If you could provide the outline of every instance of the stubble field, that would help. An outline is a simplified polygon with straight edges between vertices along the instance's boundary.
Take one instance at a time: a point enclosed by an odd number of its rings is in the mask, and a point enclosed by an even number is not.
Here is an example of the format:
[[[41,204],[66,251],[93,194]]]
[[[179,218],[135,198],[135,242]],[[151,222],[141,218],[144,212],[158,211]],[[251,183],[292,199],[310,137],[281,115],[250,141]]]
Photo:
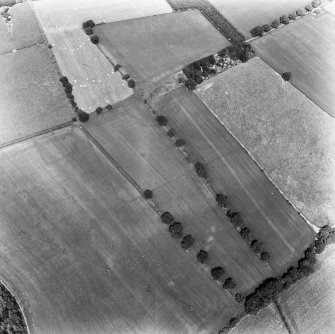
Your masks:
[[[236,137],[247,149],[285,195],[313,224],[320,227],[326,224],[335,225],[335,208],[334,204],[335,188],[335,165],[334,154],[335,136],[334,131],[335,123],[334,119],[324,112],[296,89],[288,82],[283,81],[277,73],[259,58],[255,58],[246,63],[229,70],[205,82],[197,89],[196,93],[220,120]]]
[[[112,105],[127,98],[133,94],[133,90],[128,87],[127,82],[123,80],[120,73],[114,71],[113,67],[105,57],[95,45],[91,43],[90,38],[80,29],[76,29],[57,33],[50,33],[48,36],[49,43],[53,45],[52,51],[56,59],[62,75],[66,75],[73,86],[73,94],[78,107],[89,113],[94,112],[97,107],[104,107],[108,104]]]
[[[197,160],[205,164],[210,180],[210,184],[216,193],[222,192],[231,199],[233,209],[241,213],[246,225],[258,239],[262,241],[265,249],[270,253],[269,263],[274,273],[279,274],[301,257],[304,250],[313,239],[314,232],[288,203],[254,162],[207,108],[196,95],[183,87],[153,101],[152,106],[157,113],[167,117],[171,126],[175,128],[180,137],[186,139],[186,148],[197,156]]]
[[[66,98],[63,88],[60,83],[56,65],[52,62],[49,51],[44,45],[37,45],[14,52],[0,55],[0,65],[1,69],[0,84],[1,88],[0,93],[0,145],[70,121],[75,115],[69,103]]]
[[[185,234],[191,233],[195,240],[195,244],[192,248],[192,257],[195,258],[198,251],[203,248],[209,252],[208,267],[214,267],[221,264],[226,271],[225,278],[231,276],[236,283],[236,291],[243,293],[249,293],[264,279],[271,276],[272,272],[266,267],[264,263],[255,257],[228,220],[223,211],[216,206],[215,198],[194,171],[183,155],[175,146],[164,130],[159,127],[149,109],[140,101],[134,99],[111,113],[107,113],[87,124],[85,128],[143,189],[151,189],[154,194],[154,201],[162,212],[169,211],[175,216],[176,220],[183,223]],[[226,313],[222,310],[222,317],[226,317]],[[208,272],[208,280],[212,279]]]
[[[301,19],[291,23],[283,28],[255,40],[251,43],[258,56],[266,62],[279,73],[287,72],[291,72],[292,76],[290,82],[297,88],[326,112],[334,118],[335,116],[335,100],[334,96],[335,84],[335,61],[333,56],[335,52],[335,17],[323,10],[323,13],[317,16],[311,15],[306,16]]]
[[[194,61],[212,54],[226,47],[230,44],[212,25],[198,10],[189,10],[191,11],[179,12],[118,22],[98,26],[94,29],[100,39],[99,46],[106,55],[114,61],[116,60],[130,75],[138,83],[143,83],[151,80],[158,80],[163,77],[173,74],[180,70],[186,65]]]
[[[83,134],[78,128],[69,127],[0,150],[0,191],[2,200],[0,214],[1,227],[0,240],[0,256],[1,280],[9,285],[23,308],[31,333],[39,334],[144,333],[209,333],[218,331],[237,309],[237,305],[230,296],[189,253],[182,250],[177,241],[169,236],[164,225],[138,192]]]

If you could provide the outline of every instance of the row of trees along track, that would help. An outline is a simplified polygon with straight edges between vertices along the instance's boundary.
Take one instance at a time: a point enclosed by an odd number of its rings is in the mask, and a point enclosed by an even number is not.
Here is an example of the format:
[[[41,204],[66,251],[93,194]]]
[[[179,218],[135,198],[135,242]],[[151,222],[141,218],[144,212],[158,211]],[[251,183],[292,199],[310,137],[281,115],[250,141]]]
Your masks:
[[[99,38],[98,36],[94,34],[94,28],[96,24],[95,23],[93,20],[89,20],[82,23],[82,27],[87,35],[90,36],[90,41],[94,44],[98,44],[99,42]],[[127,81],[128,87],[133,88],[135,88],[136,84],[134,79],[130,78],[130,75],[128,74],[124,74],[122,77],[123,80]],[[114,71],[116,72],[117,71],[121,68],[121,65],[120,64],[116,64],[114,67]]]
[[[198,9],[216,28],[219,32],[233,44],[243,42],[245,38],[227,19],[223,17],[221,13],[207,0],[167,0],[174,11],[180,11],[190,9]]]

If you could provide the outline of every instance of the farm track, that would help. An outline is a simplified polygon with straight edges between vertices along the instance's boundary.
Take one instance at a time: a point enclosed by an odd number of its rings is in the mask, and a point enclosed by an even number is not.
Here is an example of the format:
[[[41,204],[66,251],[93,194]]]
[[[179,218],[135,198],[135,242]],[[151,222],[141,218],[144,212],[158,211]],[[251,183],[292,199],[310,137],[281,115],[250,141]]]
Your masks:
[[[279,314],[286,329],[289,334],[300,334],[300,332],[296,330],[292,331],[292,330],[289,325],[287,320],[282,310],[282,308],[280,304],[276,298],[274,301],[273,301]]]

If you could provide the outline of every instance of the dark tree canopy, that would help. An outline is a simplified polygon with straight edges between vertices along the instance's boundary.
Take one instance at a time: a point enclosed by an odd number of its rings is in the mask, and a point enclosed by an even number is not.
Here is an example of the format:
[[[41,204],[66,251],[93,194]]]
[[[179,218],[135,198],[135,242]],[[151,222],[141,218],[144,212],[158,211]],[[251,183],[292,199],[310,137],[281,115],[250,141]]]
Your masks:
[[[102,113],[103,109],[101,107],[97,107],[96,110],[95,110],[98,115]]]
[[[89,114],[85,112],[84,111],[79,109],[77,112],[79,120],[84,123],[88,121],[89,119]]]
[[[290,20],[295,20],[296,18],[296,13],[294,12],[295,13],[290,13],[288,17]]]
[[[250,32],[253,37],[260,36],[264,35],[263,34],[263,27],[259,26],[255,26],[257,27],[252,28]]]
[[[181,242],[181,245],[183,249],[187,249],[191,247],[194,243],[194,240],[191,234],[188,234],[184,236]]]
[[[290,72],[286,72],[282,74],[282,78],[286,81],[289,81],[291,77],[291,73]]]
[[[123,80],[128,80],[130,77],[130,75],[128,74],[124,74],[122,77]]]
[[[271,26],[268,24],[266,24],[262,26],[263,31],[265,32],[269,32],[271,30]]]
[[[220,279],[220,277],[224,275],[225,272],[223,268],[219,266],[217,267],[215,267],[211,269],[211,274],[214,280],[216,280]]]
[[[69,81],[67,77],[65,76],[63,76],[59,79],[60,81],[64,86],[65,83],[69,83]]]
[[[93,29],[94,28],[88,27],[84,29],[86,34],[89,35],[93,35],[93,31],[94,33]]]
[[[175,146],[180,147],[181,147],[185,146],[186,142],[183,138],[180,138],[175,141]]]
[[[208,252],[204,250],[200,250],[198,254],[197,255],[197,259],[200,263],[204,263],[206,260],[208,256]]]
[[[244,301],[245,297],[241,294],[240,293],[236,293],[235,296],[235,300],[239,303],[243,301]]]
[[[175,136],[176,134],[176,132],[174,128],[170,128],[167,133],[167,135],[171,138]]]
[[[187,79],[185,83],[186,88],[188,88],[190,90],[194,90],[196,86],[197,83],[196,82],[193,78],[189,78],[191,79]]]
[[[207,172],[204,165],[200,162],[196,162],[194,167],[198,176],[202,178],[207,179]]]
[[[266,252],[262,252],[260,257],[261,259],[261,260],[265,261],[269,260],[270,257],[268,253]]]
[[[226,208],[228,208],[230,205],[229,201],[227,196],[221,193],[218,193],[216,196],[216,201],[218,205],[218,206]]]
[[[166,224],[172,224],[174,222],[174,218],[172,214],[169,212],[164,212],[161,216],[161,221]]]
[[[250,246],[252,250],[256,253],[260,253],[262,249],[263,245],[262,244],[259,240],[254,240],[252,241]]]
[[[83,22],[82,26],[85,30],[85,28],[90,28],[88,27],[92,28],[96,25],[95,24],[93,20],[89,20],[84,22]]]
[[[315,248],[316,254],[320,254],[321,253],[325,250],[326,244],[326,242],[325,241],[321,239],[322,240],[316,240],[315,243]]]
[[[273,28],[278,28],[280,24],[279,20],[276,20],[272,22],[271,25]]]
[[[90,39],[93,44],[98,44],[99,42],[99,37],[96,35],[92,35]]]
[[[280,18],[280,22],[284,24],[288,24],[289,23],[289,19],[287,15],[282,15]]]
[[[114,71],[118,71],[121,67],[121,65],[120,64],[116,64],[114,67]]]
[[[166,126],[168,122],[167,118],[166,117],[162,115],[158,115],[156,118],[156,120],[160,126]]]
[[[239,319],[238,321],[238,318],[234,317],[230,319],[229,324],[231,327],[235,327],[238,323]]]
[[[296,12],[297,17],[298,16],[302,16],[304,14],[304,10],[300,9],[299,8]]]
[[[230,218],[230,222],[237,228],[242,226],[243,224],[243,219],[240,213],[239,212],[235,212],[231,214],[234,215]]]
[[[236,285],[234,281],[230,276],[229,278],[227,278],[223,284],[223,288],[226,289],[231,289],[235,288]]]
[[[240,234],[242,238],[243,239],[247,239],[250,235],[250,230],[246,227],[245,227],[241,229]]]
[[[182,223],[178,222],[173,222],[169,227],[169,231],[171,236],[174,238],[180,239],[182,236],[183,232],[183,228]]]
[[[153,192],[151,190],[147,189],[146,189],[143,194],[145,199],[151,199],[153,196]]]
[[[135,81],[132,79],[130,79],[129,78],[128,83],[129,88],[134,88],[136,85]]]

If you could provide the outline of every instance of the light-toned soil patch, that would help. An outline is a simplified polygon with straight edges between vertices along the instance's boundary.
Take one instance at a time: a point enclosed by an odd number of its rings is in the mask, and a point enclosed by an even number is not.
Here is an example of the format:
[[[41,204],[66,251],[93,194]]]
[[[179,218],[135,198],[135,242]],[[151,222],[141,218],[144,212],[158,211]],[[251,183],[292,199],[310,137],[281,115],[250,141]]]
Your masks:
[[[69,103],[66,98],[63,88],[58,80],[57,66],[52,62],[49,51],[44,45],[40,45],[23,49],[16,52],[0,55],[0,66],[1,70],[0,83],[1,88],[0,93],[0,145],[61,124],[70,121],[75,115]]]
[[[172,13],[156,16],[106,24],[98,26],[94,29],[100,39],[99,45],[105,54],[113,60],[118,62],[130,75],[137,83],[141,83],[160,79],[164,77],[180,71],[184,66],[194,61],[215,53],[220,50],[226,47],[230,44],[197,9],[189,11]]]
[[[97,47],[96,45],[92,44],[88,36],[84,33],[82,29],[74,30],[48,34],[48,40],[53,46],[52,50],[54,54],[62,74],[67,76],[73,87],[73,94],[78,107],[89,113],[94,112],[97,107],[104,107],[108,104],[114,104],[132,95],[133,90],[128,87],[127,82],[123,80],[120,73],[114,71],[113,67]]]
[[[205,82],[197,89],[196,93],[220,120],[236,137],[247,149],[285,195],[314,225],[321,226],[326,224],[335,225],[335,162],[334,158],[335,136],[334,130],[335,121],[308,99],[288,82],[284,82],[280,76],[260,59],[256,58]]]

